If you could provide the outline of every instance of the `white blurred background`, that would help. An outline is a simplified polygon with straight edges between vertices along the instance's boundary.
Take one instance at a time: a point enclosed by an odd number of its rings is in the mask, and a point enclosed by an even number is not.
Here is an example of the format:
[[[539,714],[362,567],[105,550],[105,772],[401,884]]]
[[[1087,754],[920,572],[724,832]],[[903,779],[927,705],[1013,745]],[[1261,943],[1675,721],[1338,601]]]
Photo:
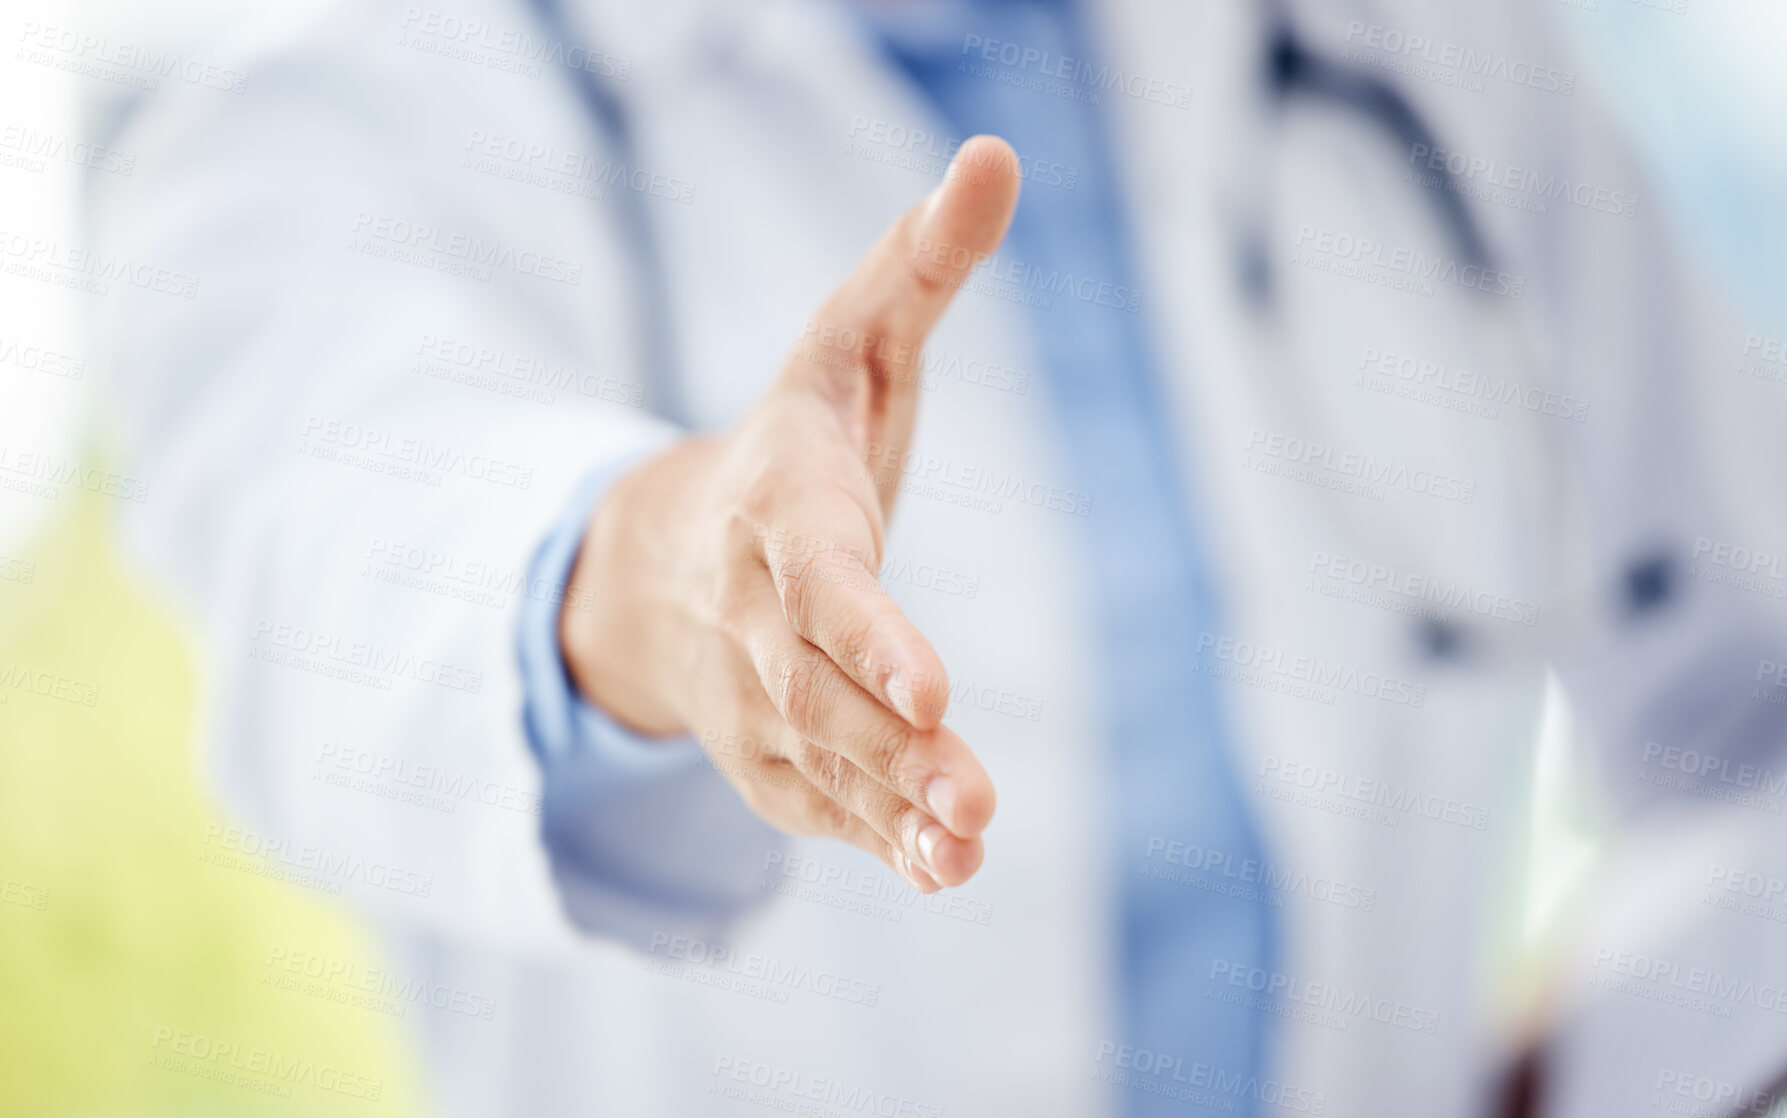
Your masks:
[[[241,60],[241,68],[253,69],[247,60],[281,42],[327,6],[326,0],[143,0],[76,0],[64,3],[18,0],[5,5],[0,25],[6,48],[0,55],[0,230],[9,238],[45,239],[66,246],[81,246],[80,196],[83,167],[70,158],[32,154],[46,146],[62,154],[94,133],[89,121],[104,110],[106,100],[129,94],[125,88],[28,61],[19,55],[27,29],[54,27],[156,50],[172,50],[209,59]],[[81,294],[0,271],[0,338],[15,344],[18,352],[43,349],[84,362],[79,378],[26,367],[17,360],[0,358],[0,444],[61,460],[102,449],[102,421],[95,403],[94,369],[81,339]],[[59,505],[9,494],[0,498],[0,554],[19,555]]]

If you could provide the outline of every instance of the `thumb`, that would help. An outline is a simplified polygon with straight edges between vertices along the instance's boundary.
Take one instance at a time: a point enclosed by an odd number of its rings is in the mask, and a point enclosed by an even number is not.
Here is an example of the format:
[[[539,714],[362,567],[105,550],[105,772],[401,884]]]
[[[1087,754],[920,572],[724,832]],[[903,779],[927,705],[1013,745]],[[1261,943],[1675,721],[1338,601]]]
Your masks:
[[[785,386],[820,392],[838,409],[858,447],[866,453],[871,444],[904,452],[915,409],[921,349],[926,337],[975,266],[997,249],[1010,223],[1019,193],[1020,177],[1016,153],[1003,139],[981,134],[962,144],[938,188],[896,221],[818,311],[782,379]]]

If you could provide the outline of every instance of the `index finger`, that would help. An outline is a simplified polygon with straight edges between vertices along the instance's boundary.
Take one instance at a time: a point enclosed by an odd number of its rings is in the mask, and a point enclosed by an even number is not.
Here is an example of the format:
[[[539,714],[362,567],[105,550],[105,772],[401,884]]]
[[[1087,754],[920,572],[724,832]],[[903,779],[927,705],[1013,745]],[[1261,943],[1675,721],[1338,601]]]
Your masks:
[[[809,530],[781,530],[761,536],[762,555],[787,617],[795,632],[825,652],[854,681],[916,729],[929,730],[939,725],[950,696],[947,675],[940,657],[928,641],[880,585],[872,568],[871,535],[865,524],[855,545]],[[853,508],[838,518],[847,524]]]

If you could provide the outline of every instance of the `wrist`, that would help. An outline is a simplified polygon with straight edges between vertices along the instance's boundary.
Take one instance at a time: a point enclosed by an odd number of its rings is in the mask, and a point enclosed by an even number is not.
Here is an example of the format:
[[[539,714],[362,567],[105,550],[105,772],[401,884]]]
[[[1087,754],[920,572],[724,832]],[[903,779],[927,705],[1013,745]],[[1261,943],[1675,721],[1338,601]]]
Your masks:
[[[563,601],[580,603],[576,611],[560,607],[559,640],[568,674],[582,696],[628,729],[648,736],[671,736],[687,728],[663,681],[676,678],[687,642],[678,636],[688,630],[681,590],[690,549],[684,541],[711,440],[690,438],[619,477],[591,512]]]

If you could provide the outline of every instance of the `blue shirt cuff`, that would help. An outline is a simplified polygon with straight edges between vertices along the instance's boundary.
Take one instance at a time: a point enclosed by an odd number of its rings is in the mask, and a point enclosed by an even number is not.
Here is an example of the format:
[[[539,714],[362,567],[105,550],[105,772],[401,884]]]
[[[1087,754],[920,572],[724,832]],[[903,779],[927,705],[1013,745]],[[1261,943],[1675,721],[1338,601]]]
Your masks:
[[[613,778],[611,786],[679,773],[700,762],[701,751],[692,738],[652,739],[630,731],[581,696],[567,669],[559,639],[560,614],[563,602],[590,516],[613,482],[658,448],[652,447],[604,464],[581,479],[555,525],[536,551],[528,569],[528,593],[523,597],[518,622],[518,656],[524,696],[523,720],[528,741],[549,780],[554,770],[573,760],[583,767],[593,764]]]
[[[577,484],[563,512],[531,560],[517,632],[526,737],[541,766],[543,803],[541,835],[567,917],[583,933],[626,942],[642,950],[664,934],[721,938],[734,919],[769,896],[761,887],[766,854],[781,842],[771,829],[754,817],[691,737],[658,741],[633,733],[581,697],[568,673],[558,638],[561,606],[590,516],[613,482],[654,450],[655,446],[608,461]]]

